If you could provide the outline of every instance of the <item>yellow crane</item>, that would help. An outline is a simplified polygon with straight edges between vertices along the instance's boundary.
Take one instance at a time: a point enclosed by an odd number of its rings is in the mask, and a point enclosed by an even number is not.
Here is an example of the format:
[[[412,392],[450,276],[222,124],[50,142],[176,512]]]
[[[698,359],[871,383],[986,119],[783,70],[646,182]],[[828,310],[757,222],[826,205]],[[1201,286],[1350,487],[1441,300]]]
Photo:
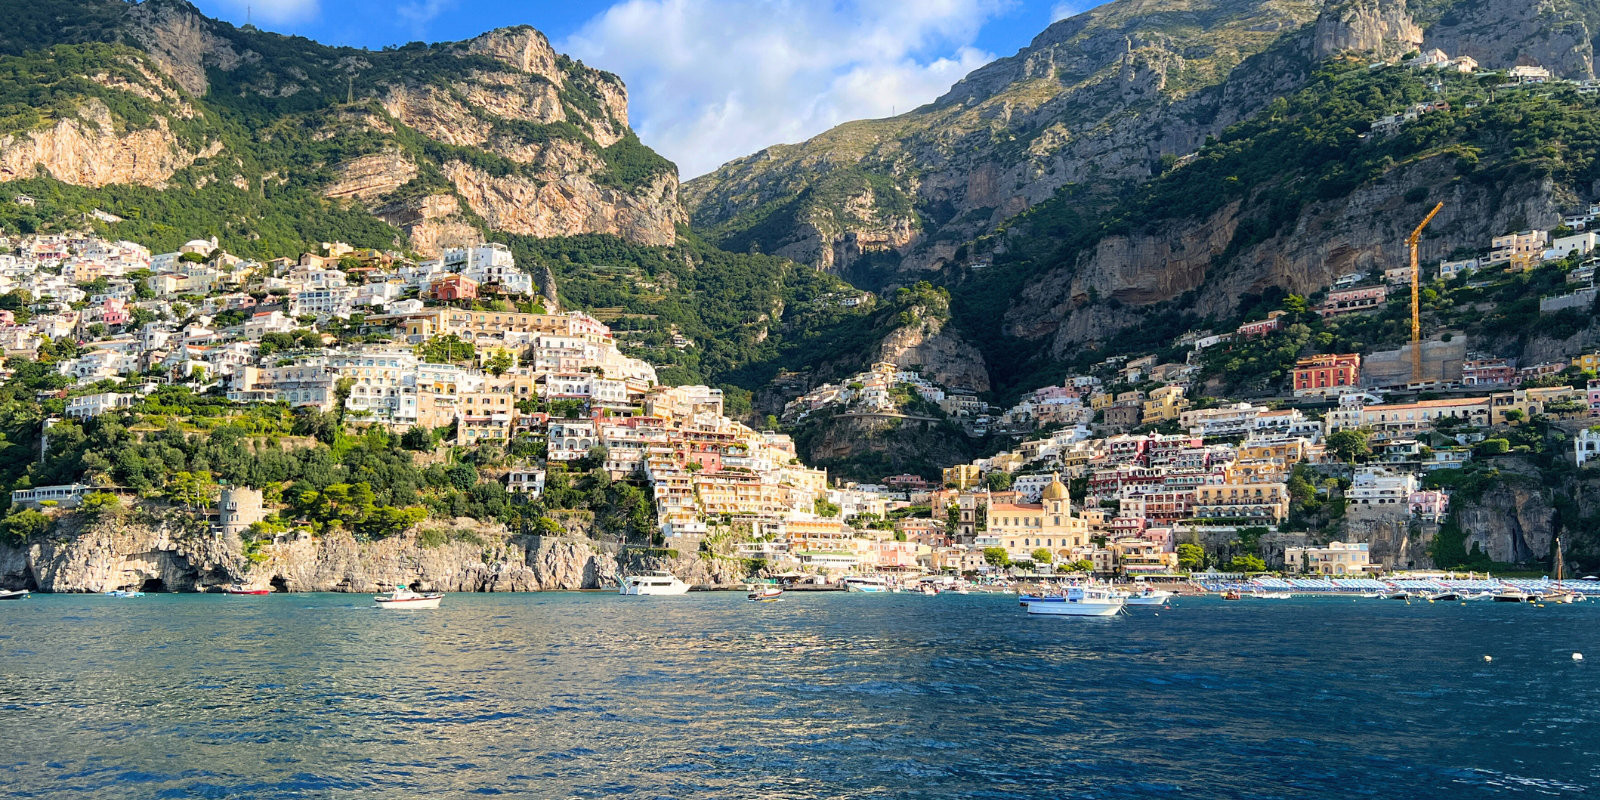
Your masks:
[[[1443,207],[1444,203],[1440,201],[1426,216],[1407,239],[1410,257],[1412,351],[1413,382],[1421,383],[1423,377],[1422,366],[1422,349],[1420,321],[1419,279],[1420,275],[1419,262],[1419,242],[1422,231]]]

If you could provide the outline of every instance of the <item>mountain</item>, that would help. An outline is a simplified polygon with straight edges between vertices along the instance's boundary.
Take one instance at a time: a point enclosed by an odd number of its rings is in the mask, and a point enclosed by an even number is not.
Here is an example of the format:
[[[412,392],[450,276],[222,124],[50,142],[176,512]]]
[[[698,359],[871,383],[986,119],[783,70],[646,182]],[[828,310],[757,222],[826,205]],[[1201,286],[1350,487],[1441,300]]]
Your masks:
[[[1493,91],[1475,77],[1369,66],[1437,47],[1490,69],[1542,64],[1558,78],[1591,79],[1600,3],[1588,0],[1144,0],[1115,1],[1051,25],[1018,54],[977,69],[935,102],[895,118],[847,123],[799,145],[776,145],[685,184],[683,195],[696,231],[724,248],[797,258],[873,289],[928,279],[951,290],[952,321],[946,334],[974,344],[1000,392],[1037,384],[1084,352],[1162,347],[1186,325],[1227,322],[1245,298],[1269,291],[1314,292],[1349,270],[1398,264],[1421,197],[1448,203],[1424,241],[1424,258],[1436,259],[1518,226],[1556,224],[1559,210],[1595,197],[1586,165],[1594,153],[1583,121],[1594,103],[1567,93],[1554,103],[1491,104]],[[1370,120],[1442,94],[1459,104],[1412,134],[1385,141],[1365,136]],[[1551,123],[1531,130],[1520,126],[1524,112]]]
[[[894,270],[920,271],[974,261],[960,245],[1070,187],[1085,201],[1105,201],[1130,184],[1156,176],[1171,160],[1197,151],[1207,139],[1305,84],[1316,61],[1345,50],[1392,58],[1423,46],[1474,57],[1486,67],[1508,67],[1521,61],[1542,63],[1562,77],[1593,77],[1591,23],[1600,5],[1588,0],[1425,0],[1413,10],[1401,0],[1117,0],[1051,25],[1020,52],[974,71],[931,104],[895,118],[849,122],[799,145],[778,145],[725,165],[683,187],[694,225],[727,249],[781,254],[870,283],[895,281]]]
[[[582,65],[553,51],[543,34],[527,27],[496,30],[466,42],[403,46],[378,52],[329,46],[211,20],[182,0],[45,0],[0,23],[0,52],[8,54],[0,97],[0,180],[47,175],[63,183],[94,188],[128,184],[157,189],[234,192],[268,200],[283,190],[306,192],[347,210],[360,209],[404,234],[385,244],[435,254],[442,246],[476,239],[480,228],[542,237],[605,233],[644,245],[671,245],[682,220],[675,166],[643,146],[627,125],[627,91],[618,77]],[[257,225],[248,213],[234,225]]]

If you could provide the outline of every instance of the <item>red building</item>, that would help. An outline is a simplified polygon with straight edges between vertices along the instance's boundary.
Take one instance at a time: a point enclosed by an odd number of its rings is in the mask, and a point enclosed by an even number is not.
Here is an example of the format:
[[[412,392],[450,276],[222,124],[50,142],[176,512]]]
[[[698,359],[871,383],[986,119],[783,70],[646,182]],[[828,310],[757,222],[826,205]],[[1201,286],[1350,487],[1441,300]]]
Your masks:
[[[1293,389],[1297,396],[1308,394],[1326,394],[1330,390],[1359,385],[1360,357],[1357,353],[1333,355],[1320,355],[1298,361],[1293,373]]]
[[[1252,338],[1264,336],[1281,330],[1283,326],[1283,311],[1272,311],[1267,319],[1242,324],[1237,330],[1237,334],[1244,338]]]
[[[478,295],[476,282],[461,275],[449,275],[433,283],[432,292],[436,300],[447,302],[465,299],[476,299]]]

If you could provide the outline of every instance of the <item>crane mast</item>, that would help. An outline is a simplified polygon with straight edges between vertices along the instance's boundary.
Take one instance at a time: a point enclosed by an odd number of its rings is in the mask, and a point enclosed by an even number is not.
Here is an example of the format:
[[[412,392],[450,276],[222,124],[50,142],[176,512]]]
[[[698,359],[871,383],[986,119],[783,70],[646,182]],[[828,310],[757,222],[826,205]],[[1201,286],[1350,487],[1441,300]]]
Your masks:
[[[1407,239],[1410,258],[1412,355],[1413,383],[1422,382],[1422,349],[1420,319],[1419,283],[1420,278],[1419,259],[1419,242],[1422,231],[1444,206],[1443,202],[1439,202],[1426,216]]]

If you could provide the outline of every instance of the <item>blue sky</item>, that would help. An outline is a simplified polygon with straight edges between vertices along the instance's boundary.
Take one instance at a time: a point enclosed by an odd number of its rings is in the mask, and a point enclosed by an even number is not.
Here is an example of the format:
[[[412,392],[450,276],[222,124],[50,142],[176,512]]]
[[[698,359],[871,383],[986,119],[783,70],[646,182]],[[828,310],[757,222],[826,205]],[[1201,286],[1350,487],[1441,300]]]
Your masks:
[[[495,27],[527,23],[546,33],[560,51],[620,75],[630,87],[630,119],[644,141],[678,163],[685,180],[771,144],[799,141],[849,119],[886,116],[931,101],[972,68],[1020,49],[1051,22],[1094,4],[1092,0],[589,0],[552,2],[501,0],[195,0],[204,12],[242,25],[248,16],[260,28],[310,37],[323,43],[374,48],[417,40],[461,40]]]

